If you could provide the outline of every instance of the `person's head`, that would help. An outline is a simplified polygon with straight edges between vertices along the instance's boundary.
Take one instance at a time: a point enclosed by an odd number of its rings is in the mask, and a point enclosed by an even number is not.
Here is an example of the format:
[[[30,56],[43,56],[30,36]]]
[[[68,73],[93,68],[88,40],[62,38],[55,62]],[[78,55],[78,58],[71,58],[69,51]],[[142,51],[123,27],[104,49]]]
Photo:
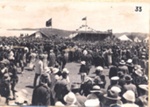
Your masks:
[[[142,95],[147,95],[148,93],[148,85],[144,84],[140,84],[139,86],[138,84],[139,90],[139,94]]]
[[[132,82],[132,77],[130,75],[126,75],[125,78],[126,83],[129,84]]]
[[[98,75],[102,74],[103,70],[103,67],[99,66],[97,68],[96,66],[95,74]]]
[[[70,92],[64,96],[64,101],[67,103],[65,104],[69,106],[70,105],[75,105],[75,104],[77,101],[77,99],[74,93],[72,92]]]
[[[48,83],[48,74],[44,73],[40,76],[39,84],[40,82],[40,84],[44,84]]]
[[[114,76],[112,77],[111,78],[111,85],[113,85],[118,84],[119,78],[118,76]]]
[[[69,72],[67,68],[64,68],[62,72],[62,76],[63,78],[67,78],[67,77],[69,74]]]

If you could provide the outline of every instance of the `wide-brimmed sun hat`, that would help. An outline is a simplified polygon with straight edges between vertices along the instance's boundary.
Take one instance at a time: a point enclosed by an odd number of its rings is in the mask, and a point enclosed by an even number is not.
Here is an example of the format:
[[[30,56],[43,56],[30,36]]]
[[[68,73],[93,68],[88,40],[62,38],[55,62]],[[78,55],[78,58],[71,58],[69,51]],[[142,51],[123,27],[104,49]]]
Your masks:
[[[85,61],[81,61],[81,65],[85,65],[87,63]]]
[[[76,103],[77,100],[75,94],[72,92],[70,92],[64,96],[64,100],[66,103],[71,105],[72,104]]]
[[[138,69],[134,71],[136,75],[140,76],[140,78],[143,74],[142,70],[140,69]]]
[[[89,91],[92,93],[99,92],[101,93],[102,92],[100,86],[96,85],[95,84],[92,88],[93,89]]]
[[[126,64],[124,60],[122,60],[118,63],[121,65],[125,65]]]
[[[99,99],[95,98],[97,99],[87,99],[84,104],[85,106],[86,107],[100,107],[100,103]]]
[[[99,66],[95,68],[97,69],[95,70],[99,71],[103,71],[103,67]]]
[[[108,90],[107,94],[104,95],[105,98],[112,100],[120,100],[121,98],[118,93],[110,89],[111,90]]]
[[[131,90],[126,91],[123,95],[123,98],[127,100],[128,101],[135,102],[135,93]]]
[[[111,87],[111,91],[115,92],[119,94],[121,91],[122,90],[118,87],[116,86],[112,86],[114,87]]]
[[[148,85],[146,84],[142,84],[138,85],[140,89],[142,89],[146,91],[148,91]]]

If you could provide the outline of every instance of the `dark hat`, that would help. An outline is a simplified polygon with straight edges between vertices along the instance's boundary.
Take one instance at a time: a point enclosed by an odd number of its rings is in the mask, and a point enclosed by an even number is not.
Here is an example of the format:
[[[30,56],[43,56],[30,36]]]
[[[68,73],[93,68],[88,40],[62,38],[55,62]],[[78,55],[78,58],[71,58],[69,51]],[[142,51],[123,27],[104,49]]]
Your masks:
[[[79,84],[73,83],[71,86],[71,90],[76,90],[80,89],[80,88]]]
[[[132,77],[130,75],[126,75],[125,78],[126,81],[132,81]]]

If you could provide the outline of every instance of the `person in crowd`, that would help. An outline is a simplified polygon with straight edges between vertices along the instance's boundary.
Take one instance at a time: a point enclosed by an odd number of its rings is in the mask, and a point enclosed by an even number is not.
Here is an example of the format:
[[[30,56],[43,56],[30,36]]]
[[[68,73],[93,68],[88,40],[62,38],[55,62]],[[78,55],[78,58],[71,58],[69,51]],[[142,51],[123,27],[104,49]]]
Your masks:
[[[41,60],[43,60],[43,56],[41,55],[37,56],[37,58],[35,64],[35,74],[33,86],[36,87],[38,78],[44,71],[43,61]]]
[[[124,74],[129,74],[129,71],[127,66],[126,65],[125,61],[123,60],[121,60],[118,67],[118,71],[123,71]]]
[[[139,96],[136,100],[135,102],[138,106],[139,104],[139,107],[148,107],[148,85],[142,84],[140,84],[138,88],[139,88]]]
[[[63,99],[66,94],[71,90],[71,88],[70,84],[67,79],[67,73],[64,72],[62,75],[62,79],[59,79],[56,83],[54,89],[54,90],[56,94],[55,95],[55,99],[54,100],[55,102],[60,101],[64,104],[65,104],[65,103],[64,99]]]
[[[104,95],[105,100],[104,98],[105,101],[103,103],[103,107],[108,107],[116,105],[117,107],[121,107],[122,102],[121,101],[121,97],[119,95],[118,91],[116,90],[109,89],[107,93],[107,94]]]
[[[87,76],[86,76],[84,81],[81,85],[80,90],[81,95],[88,96],[86,95],[90,94],[90,90],[91,90],[93,85],[93,81],[92,78],[91,78]]]
[[[112,88],[110,87],[116,86],[120,88],[122,87],[119,85],[119,77],[117,76],[115,76],[111,78],[110,84],[107,89],[108,90]]]
[[[49,66],[52,67],[55,65],[56,61],[56,56],[52,49],[51,48],[48,59],[49,63]]]
[[[10,77],[8,73],[9,72],[5,73],[1,79],[0,83],[1,81],[0,86],[0,95],[6,99],[5,102],[6,105],[9,105],[10,89]]]
[[[130,75],[126,75],[125,78],[126,84],[124,84],[123,88],[124,92],[129,91],[127,90],[131,90],[135,93],[135,97],[138,97],[138,94],[136,85],[132,84],[132,77]]]
[[[71,90],[75,95],[78,103],[78,107],[84,107],[84,104],[87,99],[87,98],[79,93],[80,88],[79,84],[75,84],[75,83],[71,85]]]
[[[81,74],[81,83],[83,83],[86,75],[87,75],[88,69],[88,68],[85,61],[81,61],[81,65],[79,71],[80,76]]]
[[[98,77],[100,81],[101,79],[101,83],[98,84],[103,88],[105,88],[106,83],[105,76],[103,74],[103,67],[99,66],[98,66],[95,71],[94,73],[96,74],[96,75],[94,79],[95,82],[97,78],[98,80]]]
[[[50,88],[49,88],[47,84],[48,80],[47,74],[41,74],[39,82],[39,86],[38,84],[33,91],[32,100],[32,105],[35,106],[45,106],[54,105],[54,101],[52,97],[52,93]]]
[[[19,80],[17,73],[17,69],[14,63],[10,63],[10,65],[9,69],[8,69],[11,80],[10,78],[11,88],[11,89],[13,96],[13,100],[15,100],[15,92],[16,92],[15,88],[17,83],[18,83],[18,78]]]

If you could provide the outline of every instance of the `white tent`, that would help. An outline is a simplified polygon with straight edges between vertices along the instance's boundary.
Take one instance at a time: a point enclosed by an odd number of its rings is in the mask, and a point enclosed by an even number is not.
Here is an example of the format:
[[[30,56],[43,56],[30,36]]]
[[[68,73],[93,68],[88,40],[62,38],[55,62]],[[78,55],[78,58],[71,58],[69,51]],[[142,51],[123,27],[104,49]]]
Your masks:
[[[137,37],[135,37],[134,40],[134,42],[141,42],[141,40]]]
[[[118,39],[120,39],[122,41],[133,41],[125,35],[120,36]]]

